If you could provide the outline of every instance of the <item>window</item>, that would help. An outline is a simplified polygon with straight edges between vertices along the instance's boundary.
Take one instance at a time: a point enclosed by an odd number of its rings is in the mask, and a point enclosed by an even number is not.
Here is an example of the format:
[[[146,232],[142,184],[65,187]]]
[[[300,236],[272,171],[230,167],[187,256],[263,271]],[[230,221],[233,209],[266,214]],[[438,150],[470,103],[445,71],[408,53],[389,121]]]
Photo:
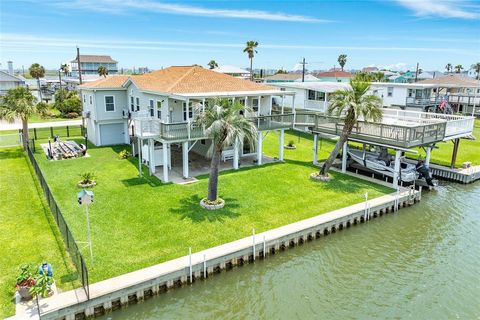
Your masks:
[[[134,101],[134,97],[132,95],[130,98],[130,107],[132,112],[135,111]]]
[[[109,112],[115,111],[114,104],[114,97],[112,96],[105,96],[105,109],[108,113]]]
[[[89,96],[89,102],[91,106],[93,103],[92,95]]]
[[[413,95],[413,89],[408,89],[408,97],[412,97]]]
[[[160,119],[161,119],[161,114],[162,102],[157,100],[157,118]]]
[[[387,96],[389,97],[393,97],[393,95],[394,87],[387,87]]]
[[[187,121],[187,119],[192,119],[193,117],[193,108],[190,102],[187,109],[187,105],[184,101],[183,105],[183,109],[184,117],[183,115],[184,121]]]
[[[154,117],[154,100],[150,99],[149,102],[150,116],[153,117]]]
[[[325,93],[323,92],[319,92],[312,90],[308,90],[308,100],[325,101]]]
[[[254,98],[253,100],[252,98],[252,107],[254,112],[258,112],[259,104],[259,100],[258,98]]]
[[[140,111],[140,101],[139,97],[136,97],[136,111]]]
[[[86,96],[84,93],[83,98],[83,103],[86,103]]]

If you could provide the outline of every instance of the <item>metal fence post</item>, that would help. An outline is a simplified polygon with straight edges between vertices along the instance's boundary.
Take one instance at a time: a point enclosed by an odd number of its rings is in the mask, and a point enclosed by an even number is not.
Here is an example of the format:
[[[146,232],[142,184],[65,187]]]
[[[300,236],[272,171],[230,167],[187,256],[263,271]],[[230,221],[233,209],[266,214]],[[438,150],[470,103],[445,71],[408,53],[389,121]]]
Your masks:
[[[53,128],[54,127],[50,127],[50,131],[52,139],[54,137]]]
[[[67,133],[67,137],[70,137],[69,131],[69,127],[67,124],[66,129]]]
[[[37,139],[37,133],[36,128],[33,128],[34,136],[35,139]]]

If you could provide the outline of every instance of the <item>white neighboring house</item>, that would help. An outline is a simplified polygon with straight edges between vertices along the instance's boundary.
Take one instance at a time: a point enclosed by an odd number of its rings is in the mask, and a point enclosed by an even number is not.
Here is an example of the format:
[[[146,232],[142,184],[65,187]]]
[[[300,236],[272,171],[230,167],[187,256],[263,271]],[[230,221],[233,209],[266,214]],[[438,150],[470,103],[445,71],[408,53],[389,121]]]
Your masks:
[[[478,74],[476,70],[474,70],[476,69],[471,67],[468,71],[467,73],[470,78],[477,79]]]
[[[339,82],[288,82],[284,83],[272,83],[271,85],[279,87],[283,91],[288,91],[295,92],[295,96],[289,96],[285,97],[284,102],[280,99],[276,99],[276,104],[287,108],[296,110],[300,109],[321,112],[326,112],[328,105],[328,95],[335,91],[340,90],[351,89],[349,83]]]
[[[249,71],[235,66],[227,65],[223,65],[216,68],[212,69],[213,71],[229,75],[238,78],[247,79],[251,76]]]
[[[21,86],[25,86],[25,80],[22,78],[1,70],[0,71],[0,95],[5,95],[8,90],[14,88]]]
[[[410,104],[417,102],[420,104],[420,102],[425,103],[429,100],[432,95],[432,89],[437,87],[436,85],[430,84],[407,83],[373,82],[370,87],[371,93],[381,98],[383,102],[383,107],[399,107],[403,108]]]
[[[196,107],[203,108],[215,98],[229,98],[253,109],[253,114],[246,114],[257,126],[259,133],[255,146],[240,142],[225,150],[222,159],[233,160],[233,168],[238,168],[238,157],[257,155],[257,164],[262,164],[262,142],[264,138],[263,131],[280,130],[280,146],[283,146],[284,130],[293,126],[293,114],[271,116],[273,97],[294,95],[294,92],[285,92],[277,88],[233,77],[197,66],[174,66],[147,74],[127,76],[125,75],[111,76],[79,86],[87,125],[88,139],[97,146],[128,144],[132,135],[135,146],[134,153],[141,153],[142,162],[148,163],[151,174],[155,174],[157,166],[163,166],[163,180],[168,181],[172,163],[173,154],[180,147],[183,166],[183,178],[189,178],[189,169],[188,154],[192,152],[204,158],[210,158],[213,146],[211,140],[207,139],[203,129],[192,126]],[[283,160],[283,152],[278,157]]]

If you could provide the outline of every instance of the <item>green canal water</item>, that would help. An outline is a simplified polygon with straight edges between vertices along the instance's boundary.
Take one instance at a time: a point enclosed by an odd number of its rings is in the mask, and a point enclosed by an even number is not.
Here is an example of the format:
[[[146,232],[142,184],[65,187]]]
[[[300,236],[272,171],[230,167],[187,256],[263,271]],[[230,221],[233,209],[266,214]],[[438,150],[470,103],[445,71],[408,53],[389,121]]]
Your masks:
[[[104,319],[320,319],[480,319],[480,182],[470,185],[444,183],[436,191],[424,192],[422,200],[419,204],[402,210],[397,214],[391,214],[288,250],[253,264],[249,264],[212,277],[207,281],[198,281],[193,285],[174,290],[107,315]]]

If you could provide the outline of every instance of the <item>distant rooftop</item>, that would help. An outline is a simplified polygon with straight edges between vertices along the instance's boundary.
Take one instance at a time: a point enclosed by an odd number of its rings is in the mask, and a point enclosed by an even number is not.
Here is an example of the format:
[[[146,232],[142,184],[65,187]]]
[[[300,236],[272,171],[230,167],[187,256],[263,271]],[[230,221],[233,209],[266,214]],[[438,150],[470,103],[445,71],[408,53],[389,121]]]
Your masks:
[[[226,74],[249,74],[250,72],[246,70],[235,66],[229,65],[223,65],[213,69],[213,71]]]
[[[467,76],[455,74],[451,74],[443,76],[437,77],[431,79],[424,80],[417,82],[420,84],[429,84],[444,85],[452,87],[478,87],[480,86],[479,82]]]
[[[348,72],[339,70],[340,71],[332,71],[322,72],[315,75],[318,78],[339,78],[337,77],[348,78],[353,77],[353,74],[352,74]]]
[[[95,63],[116,63],[118,62],[114,60],[108,55],[80,55],[80,62]],[[76,58],[70,61],[71,62],[77,62],[77,60]]]
[[[330,93],[339,90],[346,90],[351,89],[350,83],[334,82],[287,82],[285,83],[277,83],[271,84],[275,86],[290,88],[305,89],[318,91]]]

